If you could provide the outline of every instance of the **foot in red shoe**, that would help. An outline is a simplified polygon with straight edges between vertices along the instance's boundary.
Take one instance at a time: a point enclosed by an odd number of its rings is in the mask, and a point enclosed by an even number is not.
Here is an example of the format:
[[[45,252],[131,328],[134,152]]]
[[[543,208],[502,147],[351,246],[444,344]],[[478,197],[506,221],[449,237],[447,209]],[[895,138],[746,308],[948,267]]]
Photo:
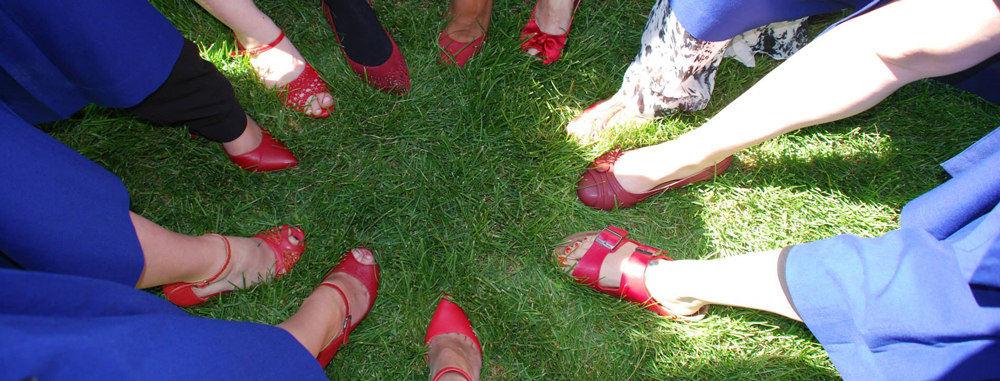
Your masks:
[[[223,143],[223,147],[232,162],[244,169],[251,172],[261,172],[278,170],[296,166],[297,159],[284,144],[274,139],[269,133],[258,126],[256,122],[247,116],[247,126],[242,135],[231,142]]]
[[[444,65],[454,64],[461,67],[473,56],[482,50],[489,26],[492,10],[493,0],[452,0],[449,10],[449,16],[451,20],[444,30],[440,34],[438,44],[442,48],[441,61]]]
[[[479,342],[464,311],[446,296],[440,300],[430,323],[424,344],[429,346],[427,358],[433,381],[479,381],[482,364],[482,350]]]
[[[404,58],[397,44],[385,29],[379,22],[369,2],[362,0],[324,0],[323,5],[324,12],[349,65],[356,74],[373,86],[385,92],[399,94],[408,92],[410,88],[409,72]]]
[[[196,282],[181,282],[164,285],[163,291],[168,300],[180,306],[188,307],[203,303],[209,298],[241,288],[246,288],[255,284],[278,278],[291,270],[301,257],[305,249],[304,234],[301,228],[284,225],[265,230],[249,238],[237,237],[228,237],[217,234],[205,235],[202,239],[209,240],[218,246],[220,255],[225,254],[225,260],[219,270],[212,276]]]
[[[275,31],[267,31],[277,33],[277,38],[269,42],[256,39],[246,34],[235,33],[240,50],[232,55],[246,55],[262,81],[268,86],[281,89],[281,94],[287,106],[314,118],[327,118],[333,113],[334,102],[327,85],[319,76],[318,72],[306,62],[281,29],[274,26]],[[259,34],[275,35],[262,31],[254,31],[254,35]]]
[[[563,49],[570,30],[575,12],[582,0],[538,0],[527,25],[521,30],[522,47],[523,51],[542,60],[544,65],[550,64],[561,58]]]

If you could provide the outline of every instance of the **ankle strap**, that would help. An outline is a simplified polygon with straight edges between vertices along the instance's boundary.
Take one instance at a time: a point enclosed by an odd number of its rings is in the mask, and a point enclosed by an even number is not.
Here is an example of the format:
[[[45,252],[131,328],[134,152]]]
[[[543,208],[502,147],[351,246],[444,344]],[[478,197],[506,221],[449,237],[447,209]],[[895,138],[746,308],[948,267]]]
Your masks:
[[[226,260],[223,267],[219,270],[216,274],[209,278],[199,282],[191,282],[198,287],[204,287],[218,279],[225,271],[228,267],[231,261],[232,252],[230,243],[228,239],[224,236],[220,234],[215,233],[207,234],[208,235],[221,237],[224,242],[226,247]]]
[[[262,45],[252,49],[245,49],[239,41],[234,31],[234,38],[236,38],[236,42],[239,50],[231,53],[231,56],[239,56],[237,55],[249,56],[259,54],[269,50],[273,48],[278,44],[279,44],[284,37],[284,33],[281,29],[279,36],[273,41],[271,43]]]
[[[438,373],[434,376],[433,381],[438,381],[440,377],[441,377],[446,373],[451,372],[455,372],[460,374],[464,376],[467,380],[472,381],[472,378],[463,370],[459,368],[455,367],[445,367],[438,371]]]
[[[342,328],[342,332],[341,334],[343,337],[341,345],[344,345],[348,343],[348,337],[351,331],[350,326],[352,320],[352,316],[350,313],[350,307],[348,299],[346,295],[341,288],[331,283],[324,283],[326,282],[320,284],[320,286],[325,286],[333,289],[339,293],[343,300],[345,305],[345,317]],[[324,344],[324,348],[330,345],[336,337],[330,341],[332,342]]]

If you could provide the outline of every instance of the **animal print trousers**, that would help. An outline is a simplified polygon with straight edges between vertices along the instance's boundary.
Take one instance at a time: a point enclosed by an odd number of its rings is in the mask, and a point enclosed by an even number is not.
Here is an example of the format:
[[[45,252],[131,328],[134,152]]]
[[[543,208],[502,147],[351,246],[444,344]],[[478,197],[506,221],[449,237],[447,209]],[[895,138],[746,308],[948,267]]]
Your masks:
[[[723,57],[734,57],[748,67],[754,67],[755,54],[762,53],[779,60],[787,58],[806,44],[808,38],[803,23],[805,18],[793,21],[773,23],[748,31],[729,40],[715,42],[696,39],[686,31],[670,8],[669,0],[657,0],[650,14],[642,39],[641,49],[626,72],[618,96],[623,98],[632,111],[647,117],[661,117],[679,111],[696,111],[707,107],[714,86],[715,76]]]

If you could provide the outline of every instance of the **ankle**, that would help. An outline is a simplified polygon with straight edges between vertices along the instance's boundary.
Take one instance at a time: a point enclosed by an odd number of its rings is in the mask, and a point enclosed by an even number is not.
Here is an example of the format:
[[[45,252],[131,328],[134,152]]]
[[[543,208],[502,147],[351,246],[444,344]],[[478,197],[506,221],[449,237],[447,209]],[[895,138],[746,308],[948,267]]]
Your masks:
[[[190,283],[207,281],[211,283],[226,278],[232,271],[233,263],[232,250],[227,238],[216,234],[209,234],[193,238],[199,241],[199,246],[203,248],[200,253],[208,258],[212,258],[212,262],[189,278],[194,279]]]
[[[262,129],[247,115],[247,124],[242,134],[233,141],[222,143],[225,150],[229,155],[236,156],[250,152],[256,149],[260,144],[262,140]]]

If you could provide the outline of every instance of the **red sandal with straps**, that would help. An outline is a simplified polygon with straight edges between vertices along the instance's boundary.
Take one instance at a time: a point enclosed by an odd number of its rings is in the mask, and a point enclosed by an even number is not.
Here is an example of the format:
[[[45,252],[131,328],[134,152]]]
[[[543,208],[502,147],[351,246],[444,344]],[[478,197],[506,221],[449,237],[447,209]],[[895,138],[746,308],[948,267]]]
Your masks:
[[[551,35],[543,32],[537,24],[535,16],[538,6],[537,2],[528,23],[521,31],[522,51],[527,52],[532,48],[538,50],[536,57],[541,58],[543,66],[550,64],[561,58],[562,54],[573,20],[572,15],[569,25],[564,33],[560,35]],[[574,6],[573,15],[575,14],[582,1],[583,0],[577,0]]]
[[[275,280],[292,269],[299,260],[305,249],[304,240],[304,233],[300,227],[291,228],[288,224],[264,230],[251,238],[261,238],[270,248],[273,252],[275,257],[274,278]],[[201,297],[194,293],[194,289],[204,287],[216,281],[225,271],[231,262],[232,252],[228,237],[213,233],[209,235],[221,237],[226,245],[226,261],[223,267],[213,276],[205,280],[197,282],[180,282],[163,285],[163,291],[167,299],[176,305],[183,307],[190,307],[203,303],[211,298],[232,291],[225,291]],[[300,242],[294,245],[289,238],[294,237]]]
[[[325,278],[334,273],[343,273],[351,276],[358,280],[367,290],[369,294],[368,310],[372,308],[376,299],[380,281],[380,268],[378,264],[367,265],[358,261],[352,253],[348,252],[337,266],[330,271]],[[325,368],[336,354],[341,346],[348,343],[348,338],[350,334],[368,314],[366,313],[360,318],[355,321],[352,317],[351,308],[347,296],[341,288],[334,284],[323,281],[318,287],[328,287],[333,289],[342,297],[345,307],[345,318],[342,328],[342,333],[327,343],[317,356],[318,363]],[[365,252],[372,253],[366,248],[356,248]]]
[[[440,301],[430,322],[424,343],[427,346],[433,338],[439,335],[453,333],[457,333],[465,336],[471,339],[475,345],[480,355],[482,355],[482,351],[480,343],[474,331],[468,318],[462,309],[456,304],[449,300],[450,296],[446,295]],[[472,377],[464,370],[457,367],[446,367],[439,370],[434,376],[432,381],[438,381],[445,373],[454,372],[463,375],[467,380],[471,381]]]
[[[690,316],[682,316],[672,313],[654,300],[649,293],[645,285],[645,272],[650,261],[657,259],[672,261],[673,259],[664,255],[666,251],[637,242],[626,238],[629,233],[625,230],[612,225],[597,233],[591,246],[585,254],[579,259],[571,273],[578,283],[585,284],[599,292],[614,296],[630,302],[636,303],[662,316],[684,319],[696,319],[700,317],[702,311]],[[600,268],[609,254],[619,249],[623,244],[630,242],[638,246],[622,266],[622,275],[617,288],[604,287],[600,285]],[[573,248],[566,247],[567,254]],[[575,235],[565,238],[570,241]],[[562,258],[565,253],[556,253]]]
[[[280,87],[282,97],[286,106],[300,112],[304,113],[308,106],[310,97],[320,93],[329,93],[328,85],[321,79],[318,73],[307,61],[303,70],[297,78],[290,82]],[[238,51],[231,53],[231,56],[250,56],[257,55],[272,49],[284,39],[285,35],[282,30],[278,37],[270,43],[266,44],[250,49],[245,49],[237,38]],[[328,118],[334,110],[334,106],[324,109],[319,115],[305,114],[313,118]]]

